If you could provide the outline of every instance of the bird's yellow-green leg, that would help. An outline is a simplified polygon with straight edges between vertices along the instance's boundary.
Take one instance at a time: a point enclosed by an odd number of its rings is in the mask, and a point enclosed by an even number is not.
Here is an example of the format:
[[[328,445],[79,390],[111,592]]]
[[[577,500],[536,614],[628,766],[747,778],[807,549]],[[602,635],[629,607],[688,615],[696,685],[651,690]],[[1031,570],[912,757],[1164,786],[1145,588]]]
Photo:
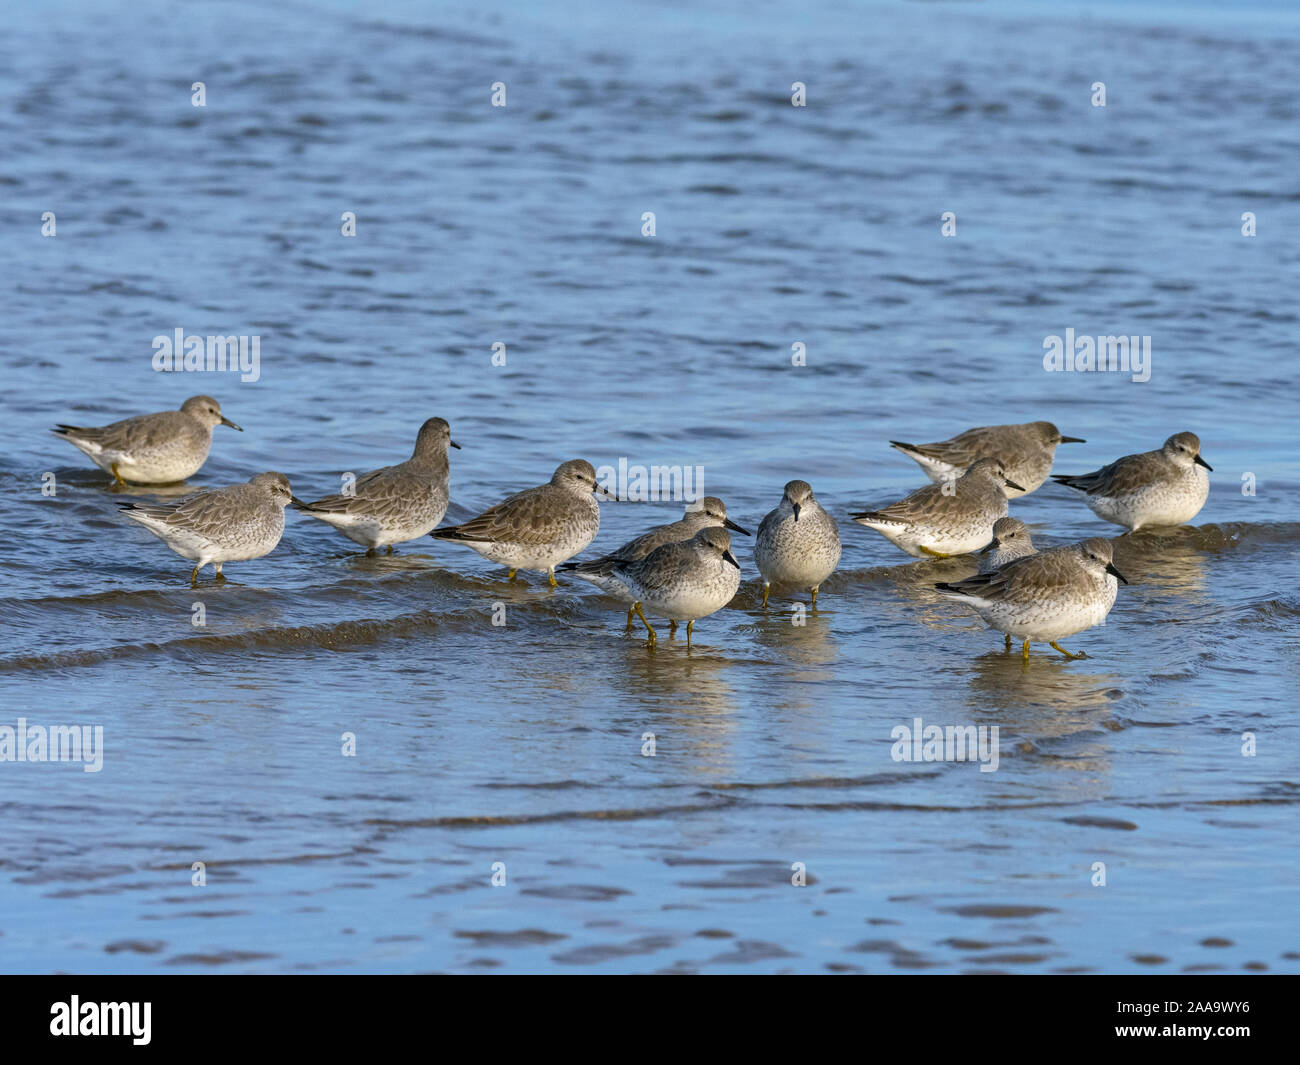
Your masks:
[[[1082,653],[1077,654],[1073,654],[1062,647],[1056,641],[1049,641],[1049,646],[1063,655],[1068,659],[1079,659],[1085,657]]]
[[[678,624],[674,619],[670,619],[670,637],[675,635]]]
[[[922,545],[918,545],[919,550],[929,557],[943,559],[953,557],[951,555],[935,551]]]
[[[644,615],[641,603],[637,602],[633,607],[635,613],[646,627],[648,634],[648,644],[653,647],[657,642],[657,634]]]
[[[224,582],[226,579],[222,572],[222,563],[219,562],[215,564],[215,573],[217,581]]]
[[[199,573],[202,566],[202,562],[194,567],[191,574],[191,582],[192,586],[197,584]]]
[[[1027,639],[1023,641],[1022,650],[1022,657],[1024,661],[1028,662],[1029,656],[1030,640]]]
[[[548,581],[551,588],[558,587],[558,582],[556,579],[553,568],[548,570]]]
[[[693,629],[694,619],[687,622],[687,647],[689,648],[691,644],[691,638]]]
[[[816,608],[817,599],[818,591],[818,587],[814,586],[811,591],[811,605],[812,609]]]
[[[111,471],[117,485],[126,486],[126,483],[120,474],[116,462],[111,465]]]
[[[634,615],[634,608],[630,606],[627,612],[626,627],[625,631],[630,631],[632,627]]]
[[[1005,635],[1005,649],[1008,653],[1011,650],[1012,642],[1010,634],[1009,633]]]
[[[770,592],[770,583],[765,582],[764,587],[764,591],[762,604],[762,608],[766,609]]]
[[[393,544],[388,544],[386,552],[389,556],[393,554]]]
[[[508,574],[507,579],[510,581],[514,581],[516,578],[516,569],[512,568],[508,570]]]

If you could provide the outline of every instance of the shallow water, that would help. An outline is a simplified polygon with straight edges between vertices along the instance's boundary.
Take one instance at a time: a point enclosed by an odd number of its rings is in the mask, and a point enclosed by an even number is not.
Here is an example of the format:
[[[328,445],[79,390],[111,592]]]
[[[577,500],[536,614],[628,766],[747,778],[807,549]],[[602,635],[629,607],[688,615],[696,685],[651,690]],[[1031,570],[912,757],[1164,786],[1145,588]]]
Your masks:
[[[103,725],[104,766],[0,764],[0,969],[44,971],[1297,971],[1297,751],[1296,258],[1294,16],[1268,10],[1175,16],[1159,4],[1042,12],[999,5],[642,5],[615,16],[552,0],[520,16],[503,7],[220,5],[189,12],[154,3],[19,9],[0,41],[0,186],[5,192],[2,502],[0,722]],[[226,484],[277,468],[309,499],[338,489],[340,475],[404,459],[426,416],[453,425],[451,521],[546,477],[562,459],[696,466],[739,523],[754,529],[790,477],[805,477],[841,523],[845,557],[803,627],[785,596],[765,615],[748,540],[735,545],[746,579],[730,608],[697,624],[695,648],[623,634],[623,611],[585,586],[514,583],[466,549],[429,540],[369,559],[328,528],[294,515],[277,551],[190,590],[187,564],[119,516],[106,478],[45,429],[163,408],[211,392],[246,433],[218,429],[211,459],[190,486]],[[1080,472],[1191,429],[1216,471],[1196,527],[1122,538],[1115,561],[1129,579],[1106,626],[1066,641],[1080,662],[1037,649],[1028,666],[930,585],[974,570],[969,560],[916,563],[844,515],[900,497],[923,478],[886,440],[935,440],[970,425],[1042,418],[1089,442],[1061,447],[1056,469]],[[261,336],[261,376],[153,373],[151,340],[175,330]],[[1152,336],[1152,378],[1043,372],[1042,341],[1065,332]],[[923,722],[1001,727],[1000,764],[894,762],[891,729]],[[1049,485],[1012,505],[1042,544],[1113,534],[1066,489]],[[679,514],[681,503],[602,505],[601,548]],[[507,83],[508,107],[489,107],[491,82]],[[788,104],[794,80],[808,84],[808,108]],[[356,238],[339,235],[342,211],[358,213]],[[1108,107],[1089,106],[1095,80],[1108,83]],[[1240,235],[1242,211],[1257,213],[1258,237]],[[56,212],[57,237],[40,236],[41,212]],[[941,238],[939,214],[952,210],[959,234]]]

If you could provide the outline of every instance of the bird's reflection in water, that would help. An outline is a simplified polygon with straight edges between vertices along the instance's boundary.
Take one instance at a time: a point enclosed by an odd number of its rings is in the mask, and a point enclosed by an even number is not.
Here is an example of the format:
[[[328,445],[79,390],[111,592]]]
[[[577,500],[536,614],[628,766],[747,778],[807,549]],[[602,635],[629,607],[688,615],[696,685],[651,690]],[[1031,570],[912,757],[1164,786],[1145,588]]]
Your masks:
[[[334,556],[342,567],[352,573],[379,576],[397,573],[419,573],[442,570],[441,560],[415,546],[408,544],[397,544],[393,553],[381,552],[370,555],[363,550],[337,552]],[[518,602],[525,602],[529,588],[520,581],[512,586],[507,582],[501,582],[506,585],[502,598],[509,594]]]
[[[938,630],[952,631],[954,616],[969,615],[969,611],[954,611],[951,604],[944,600],[935,589],[935,583],[961,580],[977,572],[978,562],[972,555],[948,559],[920,561],[873,572],[873,576],[887,580],[892,592],[876,606],[878,620],[886,621],[903,619]]]
[[[834,635],[833,609],[824,603],[819,611],[808,610],[805,602],[780,604],[773,600],[766,615],[756,614],[757,620],[753,627],[753,640],[756,645],[772,653],[773,659],[786,668],[781,671],[789,679],[810,682],[833,679],[830,667],[838,658],[839,650]]]
[[[643,732],[655,732],[686,756],[698,771],[724,775],[732,773],[731,737],[738,708],[734,689],[727,675],[741,664],[715,648],[710,648],[697,629],[690,652],[682,639],[668,640],[664,634],[654,649],[647,648],[643,639],[629,639],[620,668],[609,671],[609,677],[643,712],[634,725]]]
[[[827,709],[827,686],[836,682],[842,655],[835,634],[836,610],[824,600],[817,611],[808,610],[806,601],[798,601],[799,610],[791,602],[777,603],[773,599],[767,612],[753,611],[749,633],[755,646],[769,665],[762,684],[764,720],[782,736],[789,765],[794,765],[803,757],[799,752],[823,746],[832,724]],[[855,663],[858,668],[871,669],[871,662],[860,659]]]
[[[999,633],[989,632],[996,648],[970,661],[969,701],[974,709],[993,709],[1000,714],[1014,713],[1022,716],[1025,725],[1040,724],[1040,735],[1058,735],[1098,726],[1098,711],[1106,711],[1123,693],[1119,687],[1121,679],[1117,674],[1099,670],[1100,664],[1091,659],[1073,662],[1054,654],[1034,653],[1026,663],[1017,647],[1005,653]]]
[[[155,485],[121,484],[112,482],[99,487],[108,494],[116,496],[147,498],[180,498],[208,488],[219,487],[221,484],[197,484],[189,482],[175,482]]]
[[[1097,794],[1104,792],[1104,779],[1110,770],[1111,732],[1120,727],[1113,712],[1116,701],[1123,697],[1120,677],[1093,664],[1034,654],[1026,664],[1017,650],[1007,653],[998,648],[971,660],[967,701],[974,723],[1000,726],[1002,749],[1015,757],[1033,759],[1038,765],[1085,775],[1094,784]],[[1081,801],[1089,795],[1070,794],[1069,801]],[[1072,781],[1067,787],[1078,789],[1081,781]]]
[[[964,555],[945,559],[919,560],[874,571],[874,574],[889,580],[901,594],[908,595],[918,591],[925,592],[933,591],[934,584],[938,582],[952,582],[974,574],[978,569],[979,558],[974,555]]]
[[[1214,539],[1209,526],[1205,529],[1183,528],[1159,531],[1142,531],[1114,538],[1115,564],[1134,584],[1165,590],[1200,603],[1208,593],[1205,564],[1205,549]]]

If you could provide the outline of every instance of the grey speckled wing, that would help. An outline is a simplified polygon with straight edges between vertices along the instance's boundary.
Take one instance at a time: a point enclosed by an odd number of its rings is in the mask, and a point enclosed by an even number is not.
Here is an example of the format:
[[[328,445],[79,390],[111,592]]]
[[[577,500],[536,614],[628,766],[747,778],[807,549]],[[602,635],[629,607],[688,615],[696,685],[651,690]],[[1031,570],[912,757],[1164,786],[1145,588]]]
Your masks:
[[[943,513],[951,508],[951,502],[955,497],[950,493],[945,495],[942,484],[931,484],[918,489],[901,500],[873,512],[878,517],[909,523],[913,523],[930,516]]]
[[[944,463],[965,469],[977,459],[991,455],[989,444],[997,439],[995,430],[1002,427],[984,427],[968,430],[947,441],[916,445],[912,444],[904,444],[900,446]]]
[[[129,452],[147,452],[173,444],[178,437],[190,437],[201,438],[205,436],[201,426],[179,409],[132,417],[100,428],[64,427],[77,437],[97,444],[105,450]]]
[[[1080,583],[1080,571],[1072,555],[1059,551],[1049,551],[1015,560],[1000,569],[943,585],[948,590],[965,594],[990,602],[1017,601],[1022,590],[1028,590],[1034,599],[1049,598],[1066,592]]]
[[[1050,444],[1041,437],[1042,429],[1053,430],[1051,426],[1038,427],[1036,423],[976,427],[965,431],[949,440],[917,445],[894,442],[895,446],[957,467],[966,468],[980,458],[995,458],[1012,467],[1018,466],[1031,456],[1041,452],[1050,468],[1050,454],[1055,448],[1055,437]]]
[[[478,516],[464,523],[435,531],[435,537],[489,543],[514,543],[528,545],[547,545],[569,534],[572,519],[573,497],[549,484],[525,490],[490,508]]]
[[[699,563],[699,557],[691,541],[663,544],[642,559],[613,564],[612,569],[615,575],[626,573],[648,596],[653,597],[655,593],[673,589],[689,571]]]
[[[1142,489],[1158,479],[1162,470],[1168,466],[1159,450],[1121,458],[1097,471],[1080,475],[1058,475],[1055,479],[1068,486],[1080,489],[1088,494],[1108,497],[1125,495]]]
[[[137,504],[132,509],[171,525],[186,526],[202,532],[215,532],[247,519],[250,510],[261,506],[272,507],[264,492],[252,485],[242,484],[202,492],[185,498],[175,505]]]
[[[438,485],[432,484],[428,474],[411,472],[404,463],[375,470],[356,479],[353,495],[337,494],[325,497],[312,503],[311,510],[333,513],[345,513],[363,508],[366,514],[394,524],[400,523],[406,516],[412,502],[426,497],[431,500],[440,493]]]
[[[691,537],[696,529],[689,521],[682,519],[675,522],[652,528],[608,554],[586,562],[566,563],[559,569],[597,576],[609,575],[615,563],[626,563],[644,558],[657,548],[665,544],[680,542]]]
[[[694,534],[691,525],[685,519],[654,528],[628,542],[616,552],[597,562],[616,559],[631,560],[644,558],[662,545],[680,542]]]

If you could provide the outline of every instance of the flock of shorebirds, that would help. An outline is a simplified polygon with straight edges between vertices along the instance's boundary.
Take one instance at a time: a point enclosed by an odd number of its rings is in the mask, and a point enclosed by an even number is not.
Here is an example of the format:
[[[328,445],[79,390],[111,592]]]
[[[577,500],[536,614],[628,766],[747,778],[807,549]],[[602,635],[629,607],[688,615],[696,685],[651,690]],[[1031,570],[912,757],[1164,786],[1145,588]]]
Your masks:
[[[553,587],[557,568],[591,583],[628,606],[627,624],[640,617],[652,646],[658,638],[645,613],[687,624],[688,647],[695,621],[719,611],[736,595],[741,577],[728,530],[751,535],[729,518],[722,500],[709,496],[687,508],[682,520],[655,528],[594,561],[569,562],[592,543],[600,526],[596,495],[605,495],[590,462],[564,461],[546,484],[521,491],[466,522],[437,529],[448,507],[450,427],[442,418],[430,418],[421,427],[410,460],[362,474],[343,492],[308,503],[295,497],[283,473],[262,472],[243,484],[200,491],[173,503],[123,503],[123,512],[195,564],[190,582],[211,562],[220,581],[223,563],[258,558],[271,552],[282,538],[286,505],[331,525],[370,553],[427,535],[466,546],[508,569],[510,580],[520,568],[545,573]],[[1084,442],[1041,422],[973,428],[948,440],[920,445],[891,441],[891,445],[920,464],[932,483],[887,506],[849,515],[913,556],[940,558],[982,552],[979,574],[935,586],[944,597],[965,603],[1010,643],[1019,638],[1027,660],[1031,641],[1043,642],[1074,659],[1057,641],[1104,622],[1124,578],[1113,564],[1112,543],[1102,537],[1036,552],[1025,524],[1008,516],[1008,503],[1045,483],[1059,443]],[[1210,484],[1197,436],[1181,431],[1153,451],[1127,456],[1089,474],[1052,476],[1077,491],[1098,517],[1131,530],[1189,522],[1205,504]],[[204,465],[217,424],[237,429],[211,397],[196,395],[176,410],[136,416],[97,429],[62,425],[55,430],[121,484],[153,485],[183,481]],[[818,503],[808,482],[793,479],[758,528],[753,556],[764,581],[763,608],[773,586],[810,593],[814,610],[819,587],[840,563],[841,545],[836,520]]]

